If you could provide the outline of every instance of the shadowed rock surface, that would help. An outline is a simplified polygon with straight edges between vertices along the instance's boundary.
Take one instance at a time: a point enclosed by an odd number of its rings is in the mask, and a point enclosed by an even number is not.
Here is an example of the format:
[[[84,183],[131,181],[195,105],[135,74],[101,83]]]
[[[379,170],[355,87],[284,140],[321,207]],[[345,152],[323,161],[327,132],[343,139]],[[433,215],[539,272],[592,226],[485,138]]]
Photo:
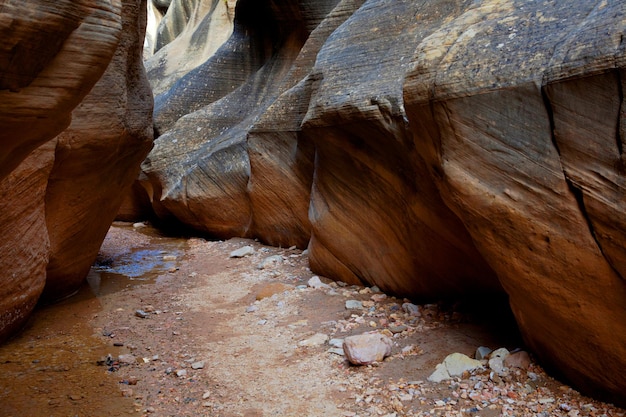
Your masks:
[[[308,246],[313,271],[348,282],[375,284],[386,291],[421,298],[505,291],[529,346],[540,357],[583,390],[619,401],[626,385],[624,247],[622,141],[625,129],[623,99],[625,5],[619,2],[429,1],[325,1],[255,2],[240,0],[236,6],[232,36],[211,56],[191,52],[189,68],[178,80],[168,61],[152,58],[148,64],[155,89],[155,129],[160,136],[143,166],[145,186],[157,215],[223,238],[233,236],[255,237],[272,244]],[[169,33],[184,33],[191,24]]]
[[[46,286],[46,298],[58,299],[75,291],[85,278],[126,191],[136,177],[140,163],[151,147],[152,130],[151,123],[152,98],[141,62],[141,47],[145,22],[145,3],[140,0],[110,1],[50,2],[46,1],[4,2],[0,15],[0,30],[5,35],[0,54],[0,168],[0,186],[3,198],[0,210],[1,257],[0,340],[4,339],[23,324]],[[61,135],[54,137],[71,123],[71,127]]]

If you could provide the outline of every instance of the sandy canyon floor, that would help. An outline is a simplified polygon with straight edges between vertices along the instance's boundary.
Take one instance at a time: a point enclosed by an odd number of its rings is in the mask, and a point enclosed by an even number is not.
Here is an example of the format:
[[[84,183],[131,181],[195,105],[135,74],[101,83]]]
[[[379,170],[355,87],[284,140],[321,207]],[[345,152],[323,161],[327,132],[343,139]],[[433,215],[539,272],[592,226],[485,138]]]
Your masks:
[[[312,277],[306,253],[294,248],[270,248],[252,240],[209,241],[198,238],[184,239],[164,236],[149,226],[116,223],[110,230],[86,284],[76,295],[53,305],[39,307],[23,331],[0,348],[0,416],[70,416],[101,417],[128,416],[380,416],[447,415],[498,416],[624,416],[625,410],[591,399],[547,375],[538,363],[497,376],[483,368],[440,383],[429,382],[427,378],[446,356],[457,351],[472,357],[477,347],[524,349],[514,324],[498,300],[474,300],[480,309],[467,302],[419,305],[419,315],[412,315],[402,306],[410,301],[385,295],[372,288],[344,285],[319,277],[325,285],[316,289],[307,284]],[[367,366],[353,366],[328,341],[368,331],[383,331],[394,339],[393,353],[382,362]],[[250,245],[254,253],[241,258],[230,258],[231,252]],[[346,309],[346,301],[358,300],[363,308]]]

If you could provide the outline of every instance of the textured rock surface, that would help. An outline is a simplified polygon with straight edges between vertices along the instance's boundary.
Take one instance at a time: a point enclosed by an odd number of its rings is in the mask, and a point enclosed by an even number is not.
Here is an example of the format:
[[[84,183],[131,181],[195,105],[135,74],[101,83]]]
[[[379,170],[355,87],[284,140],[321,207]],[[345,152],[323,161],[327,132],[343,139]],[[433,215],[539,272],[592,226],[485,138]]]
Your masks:
[[[54,149],[56,141],[52,140],[35,150],[17,168],[0,181],[0,193],[3,197],[0,201],[0,268],[1,273],[0,298],[0,341],[4,340],[25,322],[35,305],[44,287],[49,251],[49,242],[45,219],[44,200],[48,177],[54,160]]]
[[[261,2],[238,0],[232,35],[211,57],[193,52],[183,77],[167,70],[167,61],[151,60],[155,100],[156,146],[143,165],[146,186],[156,214],[219,237],[242,236],[257,237],[270,244],[308,246],[313,271],[345,282],[375,284],[385,291],[425,298],[505,290],[528,344],[538,356],[585,390],[618,399],[626,386],[626,308],[624,230],[622,141],[624,136],[625,5],[618,2],[445,1],[372,0]],[[183,34],[190,24],[171,32]]]
[[[405,83],[405,102],[415,139],[437,150],[428,161],[445,202],[461,217],[481,252],[502,282],[527,343],[537,355],[587,392],[599,391],[619,400],[626,385],[626,290],[621,259],[624,255],[622,143],[624,135],[624,122],[622,85],[625,53],[623,38],[626,12],[624,4],[595,1],[571,3],[490,2],[466,8],[448,18],[449,22],[417,46],[414,67]]]
[[[145,3],[140,0],[116,1],[46,1],[4,2],[0,10],[0,31],[4,35],[0,52],[0,192],[3,197],[0,206],[0,284],[0,341],[24,323],[46,286],[46,297],[58,298],[72,292],[83,282],[117,210],[125,190],[136,177],[140,162],[150,149],[152,100],[141,62],[141,47],[145,14]],[[55,138],[70,122],[72,117],[70,129]],[[106,69],[106,76],[91,90]],[[89,92],[88,98],[76,107]]]
[[[137,176],[140,164],[152,147],[152,98],[144,69],[141,62],[143,37],[145,22],[145,0],[124,0],[122,4],[122,28],[123,36],[108,68],[94,88],[73,113],[72,123],[58,138],[55,163],[50,176],[46,197],[46,214],[51,246],[44,297],[59,298],[74,292],[84,280],[96,257],[101,244],[122,202],[124,196]]]
[[[120,2],[92,0],[62,0],[53,2],[30,0],[26,1],[4,1],[0,13],[0,31],[3,41],[0,47],[0,138],[0,178],[6,176],[37,146],[54,137],[69,125],[71,112],[94,85],[105,70],[119,40],[120,26]]]

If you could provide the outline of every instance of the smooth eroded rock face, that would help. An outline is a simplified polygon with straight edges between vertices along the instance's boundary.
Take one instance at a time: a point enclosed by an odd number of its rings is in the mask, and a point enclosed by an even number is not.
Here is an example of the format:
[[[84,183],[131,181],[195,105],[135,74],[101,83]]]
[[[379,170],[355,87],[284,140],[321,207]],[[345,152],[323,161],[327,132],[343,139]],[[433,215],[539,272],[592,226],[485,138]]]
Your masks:
[[[0,31],[3,35],[3,45],[0,49],[0,187],[3,198],[0,207],[0,266],[2,270],[0,302],[0,341],[4,339],[21,326],[43,293],[46,298],[57,299],[72,293],[83,282],[126,191],[137,176],[140,163],[150,149],[152,134],[151,118],[152,99],[141,61],[141,48],[145,18],[145,1],[51,1],[4,2],[0,10]],[[71,123],[64,133],[57,135]]]
[[[77,290],[84,280],[96,257],[101,244],[124,198],[138,174],[139,165],[152,146],[152,128],[151,124],[152,102],[149,85],[141,61],[141,56],[145,19],[145,0],[125,0],[122,4],[122,26],[123,36],[108,68],[94,88],[72,114],[72,123],[57,139],[55,163],[50,175],[46,197],[46,217],[51,245],[51,251],[44,297],[53,299],[65,296]]]
[[[151,81],[155,88],[155,130],[160,136],[143,166],[142,182],[156,214],[218,237],[256,237],[270,244],[308,246],[312,269],[318,274],[353,283],[376,285],[385,291],[421,299],[506,292],[528,344],[539,357],[585,391],[617,400],[626,387],[626,300],[625,273],[622,142],[624,135],[625,4],[591,0],[569,3],[484,0],[422,1],[395,0],[293,1],[237,1],[231,35],[215,53],[200,54],[194,47],[178,76],[167,59],[150,58]],[[164,58],[169,45],[195,45],[185,33],[230,11],[224,6],[202,9],[191,1],[169,32],[173,37],[161,50]],[[615,367],[607,376],[607,362]]]
[[[49,241],[45,219],[44,200],[48,177],[54,161],[54,150],[56,141],[53,140],[33,151],[12,173],[0,181],[0,193],[3,197],[0,201],[0,272],[2,270],[0,290],[0,341],[3,341],[21,326],[25,322],[38,300],[43,290],[46,278],[46,267],[49,255]]]
[[[4,1],[0,13],[0,33],[3,40],[0,49],[0,140],[0,178],[9,174],[35,148],[59,133],[69,125],[71,112],[91,89],[105,70],[119,40],[121,25],[119,1],[76,0],[45,1],[29,0],[25,1]]]

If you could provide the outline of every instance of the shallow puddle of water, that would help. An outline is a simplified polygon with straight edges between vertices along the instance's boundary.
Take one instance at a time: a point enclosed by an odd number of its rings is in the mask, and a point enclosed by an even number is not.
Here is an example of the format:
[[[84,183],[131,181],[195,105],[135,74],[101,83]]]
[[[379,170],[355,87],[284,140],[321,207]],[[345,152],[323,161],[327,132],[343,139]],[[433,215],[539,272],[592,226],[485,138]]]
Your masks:
[[[97,362],[108,354],[115,356],[129,352],[126,348],[113,346],[94,333],[89,321],[105,309],[117,307],[113,302],[103,302],[104,297],[114,295],[135,285],[148,285],[155,282],[159,276],[176,267],[177,260],[183,256],[186,244],[184,239],[154,237],[150,238],[150,243],[138,249],[129,249],[93,266],[85,283],[77,294],[54,305],[38,306],[23,330],[12,339],[0,346],[0,416],[7,417],[72,416],[91,417],[140,416],[139,409],[132,396],[123,396],[119,379],[104,366],[98,366]]]

